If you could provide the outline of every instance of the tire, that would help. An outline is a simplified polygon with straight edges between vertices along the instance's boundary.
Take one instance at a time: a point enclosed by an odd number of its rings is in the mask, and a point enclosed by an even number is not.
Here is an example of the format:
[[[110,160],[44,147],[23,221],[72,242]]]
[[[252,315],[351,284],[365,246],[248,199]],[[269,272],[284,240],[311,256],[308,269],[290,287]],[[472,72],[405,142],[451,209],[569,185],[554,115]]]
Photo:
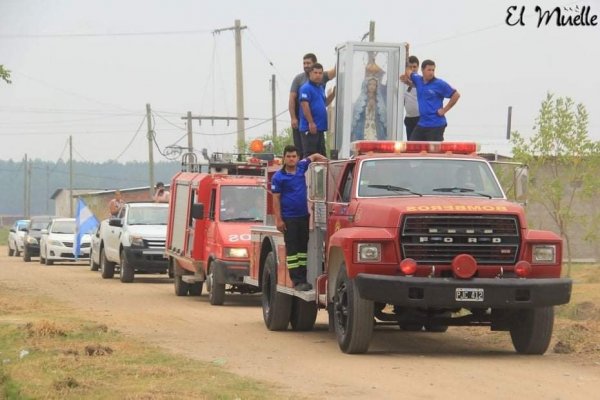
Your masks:
[[[93,253],[94,252],[90,251],[90,261],[89,266],[90,264],[90,270],[93,271],[98,271],[100,265],[99,264],[94,262],[93,259]]]
[[[443,333],[447,331],[448,330],[448,326],[447,325],[435,324],[427,324],[424,326],[426,331],[436,333]]]
[[[345,265],[342,265],[335,284],[334,303],[334,323],[337,341],[340,348],[344,353],[351,354],[365,353],[368,349],[372,337],[374,316],[374,305],[373,301],[363,299],[359,296],[355,281],[348,278]]]
[[[313,329],[317,316],[318,309],[315,301],[308,302],[298,297],[294,297],[293,299],[290,323],[293,331],[309,331]]]
[[[123,249],[120,254],[120,281],[123,283],[129,283],[133,282],[134,278],[135,271],[131,264],[127,261],[126,256]]]
[[[188,292],[190,296],[200,296],[202,295],[203,287],[203,283],[201,280],[200,282],[196,282],[192,284],[188,284]]]
[[[45,264],[45,262],[46,258],[41,255],[43,254],[40,247],[40,252],[39,263],[41,264]]]
[[[28,251],[27,246],[25,246],[23,252],[23,261],[28,262],[32,261],[31,260],[31,257]]]
[[[8,256],[11,257],[15,254],[15,251],[11,246],[9,242],[8,247]],[[15,243],[15,247],[16,249],[16,245]]]
[[[102,248],[100,254],[100,269],[101,277],[104,279],[110,279],[114,277],[115,263],[107,260],[104,248]]]
[[[521,354],[540,355],[544,354],[549,346],[552,335],[554,319],[554,307],[541,307],[543,308],[523,309],[516,312],[510,329],[510,333],[513,345],[516,351]]]
[[[184,282],[181,275],[175,275],[174,280],[174,288],[176,296],[187,296],[189,290],[189,286],[188,283]]]
[[[266,327],[272,331],[277,331],[286,330],[289,323],[292,309],[292,296],[282,293],[277,291],[277,267],[273,251],[268,253],[265,261],[262,279],[262,303],[263,317]]]
[[[45,260],[45,264],[49,266],[53,265],[55,261],[48,259],[48,255],[46,254]]]
[[[17,245],[15,244],[14,256],[17,257],[18,257],[22,254],[21,253],[18,249]]]
[[[211,265],[209,275],[207,279],[211,282],[207,285],[209,289],[208,291],[209,301],[211,305],[223,305],[225,298],[225,284],[216,283],[214,279],[213,267]]]

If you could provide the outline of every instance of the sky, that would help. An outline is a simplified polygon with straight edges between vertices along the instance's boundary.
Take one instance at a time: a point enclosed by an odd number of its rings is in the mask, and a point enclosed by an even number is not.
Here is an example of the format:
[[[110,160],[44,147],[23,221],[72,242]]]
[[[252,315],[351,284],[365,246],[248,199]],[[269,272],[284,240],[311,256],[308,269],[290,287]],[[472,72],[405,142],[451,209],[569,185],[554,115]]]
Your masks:
[[[461,99],[447,115],[446,140],[479,141],[482,151],[510,155],[510,146],[506,138],[507,107],[512,106],[512,129],[531,136],[540,105],[548,92],[585,104],[589,115],[589,136],[600,141],[600,26],[537,26],[536,4],[547,10],[562,6],[590,6],[589,16],[600,15],[600,1],[490,1],[476,0],[430,1],[311,1],[295,2],[280,0],[229,1],[181,0],[0,0],[0,63],[13,72],[11,86],[0,80],[0,159],[21,160],[26,153],[30,159],[54,161],[68,159],[68,136],[73,138],[73,159],[81,161],[148,161],[146,103],[152,104],[155,137],[154,160],[173,158],[168,146],[186,145],[184,116],[189,110],[194,115],[236,116],[235,100],[234,33],[229,31],[213,34],[215,29],[232,27],[237,18],[247,29],[242,30],[246,139],[271,134],[271,76],[276,75],[277,131],[290,126],[287,105],[291,81],[302,69],[302,54],[314,52],[327,69],[335,65],[337,44],[360,40],[374,20],[376,41],[391,43],[410,42],[412,54],[436,61],[436,74],[461,92]],[[193,125],[195,150],[206,148],[210,151],[232,151],[235,142],[236,123],[197,121]],[[523,27],[506,25],[508,6],[525,7]]]

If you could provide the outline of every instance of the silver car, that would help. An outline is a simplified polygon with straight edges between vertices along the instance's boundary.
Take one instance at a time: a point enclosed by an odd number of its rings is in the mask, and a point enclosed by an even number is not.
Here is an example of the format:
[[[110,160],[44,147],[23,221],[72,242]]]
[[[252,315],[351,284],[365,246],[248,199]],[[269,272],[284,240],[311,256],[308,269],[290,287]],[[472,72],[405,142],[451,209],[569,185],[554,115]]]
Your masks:
[[[19,256],[23,251],[25,233],[30,220],[21,219],[23,220],[17,220],[10,229],[8,237],[8,256]]]

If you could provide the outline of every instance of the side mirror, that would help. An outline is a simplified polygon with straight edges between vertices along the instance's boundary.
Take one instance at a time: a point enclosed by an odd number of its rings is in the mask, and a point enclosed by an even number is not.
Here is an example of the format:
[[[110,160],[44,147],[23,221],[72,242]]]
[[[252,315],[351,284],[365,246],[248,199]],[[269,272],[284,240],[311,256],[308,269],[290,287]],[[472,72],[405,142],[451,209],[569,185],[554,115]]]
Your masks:
[[[118,227],[122,227],[123,225],[123,223],[121,219],[119,218],[110,218],[109,221],[109,226]]]
[[[517,202],[525,204],[527,202],[528,186],[528,166],[522,166],[515,169],[514,174],[515,199]]]
[[[203,219],[204,217],[204,204],[202,203],[196,203],[192,205],[191,213],[193,219]]]
[[[15,233],[16,233],[15,229],[14,228],[10,228],[10,232]]]
[[[320,163],[311,163],[309,167],[308,184],[309,188],[309,192],[308,194],[309,200],[317,202],[324,202],[326,199],[326,194],[327,172],[328,165],[325,163]]]

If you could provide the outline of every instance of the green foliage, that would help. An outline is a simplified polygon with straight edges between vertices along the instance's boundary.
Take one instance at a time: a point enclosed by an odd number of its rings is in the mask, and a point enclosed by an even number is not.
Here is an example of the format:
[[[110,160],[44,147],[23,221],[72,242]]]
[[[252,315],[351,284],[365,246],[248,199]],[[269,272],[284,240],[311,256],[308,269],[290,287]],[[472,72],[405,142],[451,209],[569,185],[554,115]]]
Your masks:
[[[571,98],[555,98],[552,94],[548,94],[542,104],[534,127],[535,133],[527,139],[516,131],[512,136],[513,152],[515,160],[529,165],[531,183],[529,191],[531,201],[541,204],[555,223],[566,243],[570,270],[571,254],[570,232],[589,216],[577,214],[573,205],[582,200],[591,198],[600,189],[600,178],[597,174],[600,156],[600,143],[591,141],[588,135],[588,114],[583,104],[575,104]]]
[[[273,139],[272,134],[266,134],[258,138],[264,141],[273,141],[273,148],[272,152],[277,156],[281,156],[283,152],[284,147],[289,144],[293,144],[292,132],[292,128],[286,128],[281,132]],[[253,139],[246,141],[245,151],[248,152],[249,146]]]
[[[10,80],[11,76],[11,71],[4,68],[4,65],[0,65],[0,79],[4,80],[5,82],[9,84],[13,82]]]
[[[7,245],[8,243],[9,227],[0,227],[0,245]]]

